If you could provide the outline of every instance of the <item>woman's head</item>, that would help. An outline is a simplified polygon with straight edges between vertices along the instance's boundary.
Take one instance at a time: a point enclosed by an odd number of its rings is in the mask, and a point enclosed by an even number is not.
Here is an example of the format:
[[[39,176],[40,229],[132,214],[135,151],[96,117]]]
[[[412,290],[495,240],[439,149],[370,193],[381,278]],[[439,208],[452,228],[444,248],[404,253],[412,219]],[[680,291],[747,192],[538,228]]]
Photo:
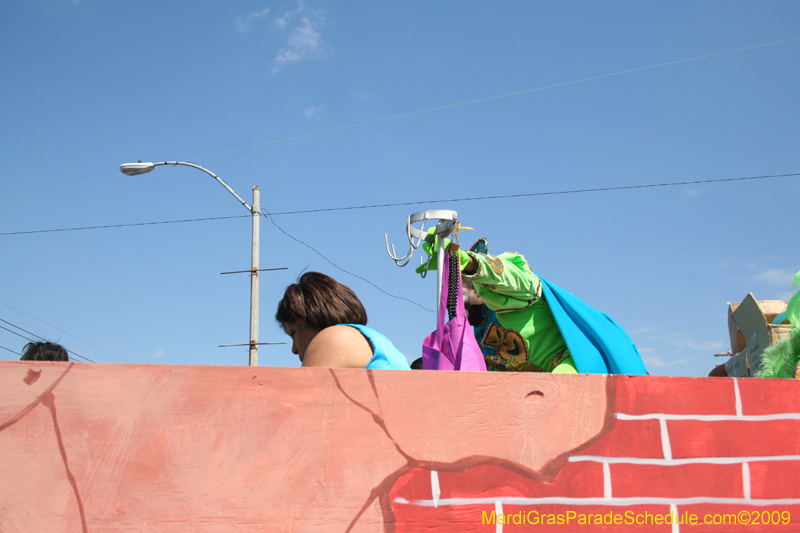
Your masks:
[[[45,341],[39,342],[30,342],[25,345],[23,355],[21,358],[22,361],[56,361],[69,362],[68,353],[61,345]]]
[[[283,299],[279,302],[276,318],[284,330],[293,340],[292,352],[298,355],[302,361],[311,342],[321,330],[340,324],[354,324],[367,325],[367,314],[361,302],[352,290],[328,276],[317,272],[308,272],[300,276],[296,283],[287,287]]]
[[[297,282],[287,287],[283,298],[279,303],[275,318],[285,330],[287,324],[293,324],[299,327],[306,326],[320,331],[328,327],[339,324],[367,324],[367,315],[362,303],[351,289],[328,276],[318,272],[308,272],[301,275]]]

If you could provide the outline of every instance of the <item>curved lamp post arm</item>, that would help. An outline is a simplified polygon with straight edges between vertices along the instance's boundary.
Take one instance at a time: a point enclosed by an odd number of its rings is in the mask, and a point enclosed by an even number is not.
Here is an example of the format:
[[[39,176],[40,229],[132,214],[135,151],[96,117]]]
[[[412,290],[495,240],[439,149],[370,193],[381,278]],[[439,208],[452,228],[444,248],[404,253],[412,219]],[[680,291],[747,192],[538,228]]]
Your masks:
[[[179,165],[192,167],[200,170],[206,173],[215,179],[243,205],[252,213],[253,208],[233,191],[231,187],[215,174],[202,166],[190,162],[174,161],[166,161],[155,163],[128,163],[120,165],[120,169],[123,174],[130,175],[138,175],[147,173],[157,166],[171,165],[172,166]]]
[[[258,346],[259,302],[259,260],[260,250],[259,246],[260,236],[260,190],[258,186],[253,187],[253,203],[252,207],[233,191],[231,187],[215,174],[202,166],[190,162],[174,161],[169,161],[154,163],[141,161],[137,163],[128,163],[120,165],[120,170],[124,175],[134,176],[151,172],[156,166],[177,165],[188,166],[201,170],[215,179],[243,205],[248,209],[252,216],[253,229],[251,283],[250,336],[250,366],[258,366]]]

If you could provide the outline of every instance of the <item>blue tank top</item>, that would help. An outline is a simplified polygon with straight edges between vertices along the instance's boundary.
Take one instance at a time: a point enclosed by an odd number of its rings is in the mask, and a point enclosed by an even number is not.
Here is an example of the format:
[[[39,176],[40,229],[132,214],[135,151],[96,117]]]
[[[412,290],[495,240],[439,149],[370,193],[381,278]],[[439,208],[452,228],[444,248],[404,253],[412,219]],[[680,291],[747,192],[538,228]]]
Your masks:
[[[357,329],[369,342],[373,351],[373,356],[365,368],[370,369],[385,369],[410,370],[410,366],[406,358],[393,344],[389,339],[380,333],[366,326],[355,324],[341,324]]]

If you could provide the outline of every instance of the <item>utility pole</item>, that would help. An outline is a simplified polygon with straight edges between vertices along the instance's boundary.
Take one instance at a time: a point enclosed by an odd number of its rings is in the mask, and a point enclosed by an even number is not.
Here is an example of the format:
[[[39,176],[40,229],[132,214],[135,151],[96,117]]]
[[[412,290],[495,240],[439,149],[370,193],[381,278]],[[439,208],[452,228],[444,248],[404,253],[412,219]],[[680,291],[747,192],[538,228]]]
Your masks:
[[[202,166],[190,162],[178,161],[168,161],[155,163],[138,161],[138,163],[128,163],[120,165],[120,170],[124,175],[135,176],[148,173],[158,166],[174,165],[188,166],[202,171],[211,176],[235,197],[243,206],[251,212],[252,218],[252,259],[250,271],[223,272],[222,274],[237,274],[251,272],[251,293],[250,342],[246,344],[236,344],[220,345],[218,347],[249,346],[249,366],[258,366],[258,344],[286,344],[286,342],[270,343],[259,343],[259,265],[260,219],[261,215],[260,204],[260,189],[258,185],[253,187],[253,206],[247,204],[231,187],[215,174]],[[286,270],[287,267],[264,269],[265,270]]]
[[[249,366],[258,366],[259,313],[259,260],[260,250],[259,246],[260,238],[260,219],[261,215],[260,206],[260,189],[257,184],[253,189],[252,218],[252,252],[251,275],[251,301],[250,334]]]

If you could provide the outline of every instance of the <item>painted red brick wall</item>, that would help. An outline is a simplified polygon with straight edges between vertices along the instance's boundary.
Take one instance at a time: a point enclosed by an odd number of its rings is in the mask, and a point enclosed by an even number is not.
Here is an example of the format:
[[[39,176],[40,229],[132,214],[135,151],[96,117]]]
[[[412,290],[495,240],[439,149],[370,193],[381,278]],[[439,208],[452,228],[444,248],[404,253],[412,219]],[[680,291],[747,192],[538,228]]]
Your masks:
[[[450,475],[415,468],[393,488],[392,500],[401,525],[397,531],[424,531],[433,525],[444,530],[457,522],[461,531],[534,531],[548,526],[528,523],[497,525],[492,529],[474,527],[483,514],[494,511],[514,514],[534,510],[541,515],[592,514],[623,513],[623,524],[578,524],[574,517],[569,524],[551,525],[552,531],[660,531],[669,532],[800,531],[800,383],[788,380],[742,380],[711,378],[637,378],[620,376],[611,378],[616,395],[614,427],[597,442],[569,458],[569,462],[552,480],[540,481],[493,466],[484,466]],[[646,512],[661,515],[676,513],[678,524],[635,524],[636,517]],[[429,505],[433,500],[431,485],[439,485],[438,505]],[[679,523],[694,513],[699,524]],[[633,518],[626,520],[625,511],[633,511]],[[415,503],[426,505],[422,510],[414,509]],[[431,483],[431,475],[439,478]]]
[[[128,531],[209,532],[246,531],[442,531],[465,532],[564,531],[731,532],[800,531],[800,381],[544,375],[264,368],[0,362],[0,532]],[[535,524],[536,519],[569,523]]]

